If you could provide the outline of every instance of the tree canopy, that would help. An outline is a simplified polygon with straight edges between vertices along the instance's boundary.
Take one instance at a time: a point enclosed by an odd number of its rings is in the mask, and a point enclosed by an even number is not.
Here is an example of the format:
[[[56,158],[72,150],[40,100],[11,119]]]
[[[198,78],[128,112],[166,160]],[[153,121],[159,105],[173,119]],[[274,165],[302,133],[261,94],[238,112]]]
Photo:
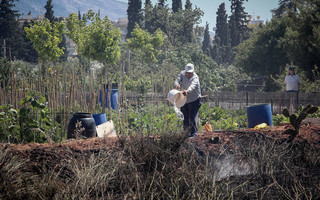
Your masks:
[[[102,19],[95,13],[91,9],[87,14],[85,14],[83,19],[79,21],[77,14],[73,13],[70,14],[67,24],[68,29],[67,34],[77,45],[77,52],[82,55],[86,57],[103,63],[107,63],[114,64],[118,59],[120,55],[120,46],[119,48],[120,40],[120,30],[114,27],[110,21],[107,16]],[[91,23],[87,24],[89,20]]]
[[[65,23],[64,21],[51,23],[48,19],[43,20],[45,21],[37,21],[29,27],[25,27],[26,35],[27,33],[27,38],[31,40],[34,49],[38,52],[40,61],[45,62],[48,60],[53,61],[57,61],[64,52],[64,49],[57,46],[61,43],[62,39],[64,33]]]
[[[137,24],[140,26],[142,25],[143,21],[142,7],[142,3],[141,0],[129,0],[128,3],[127,15],[128,17],[127,35],[126,37],[129,38],[131,37],[131,33],[133,30],[136,24]]]

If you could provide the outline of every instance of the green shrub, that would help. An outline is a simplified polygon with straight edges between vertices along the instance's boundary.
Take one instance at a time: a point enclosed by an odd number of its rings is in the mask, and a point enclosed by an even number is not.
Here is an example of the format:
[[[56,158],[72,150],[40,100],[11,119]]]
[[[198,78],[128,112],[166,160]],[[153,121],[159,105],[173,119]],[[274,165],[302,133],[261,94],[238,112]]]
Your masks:
[[[32,91],[28,91],[28,95],[23,99],[19,101],[20,109],[15,109],[10,105],[4,105],[0,106],[0,110],[3,110],[0,114],[0,138],[2,142],[26,142],[24,143],[33,142],[44,142],[53,137],[49,135],[52,125],[52,121],[49,115],[49,111],[45,104],[46,100],[45,97],[39,94]]]

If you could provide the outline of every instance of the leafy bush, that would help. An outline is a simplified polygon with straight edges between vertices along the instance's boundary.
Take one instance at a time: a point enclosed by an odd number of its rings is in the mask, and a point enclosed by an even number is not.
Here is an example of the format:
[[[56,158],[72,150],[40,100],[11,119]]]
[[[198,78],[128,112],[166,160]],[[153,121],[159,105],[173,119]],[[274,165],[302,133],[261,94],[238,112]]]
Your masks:
[[[4,105],[0,106],[0,110],[3,110],[0,114],[0,140],[6,142],[42,142],[46,141],[52,137],[49,135],[52,125],[52,121],[48,114],[49,114],[49,110],[45,105],[46,100],[44,96],[28,90],[28,95],[23,99],[19,101],[20,109],[13,109],[11,105]]]
[[[201,125],[204,126],[206,122],[209,122],[212,126],[213,129],[217,130],[232,130],[240,128],[244,128],[248,125],[246,125],[246,120],[247,116],[245,110],[231,111],[222,109],[221,107],[217,107],[209,108],[208,104],[206,103],[205,105],[204,103],[200,109],[200,115]]]

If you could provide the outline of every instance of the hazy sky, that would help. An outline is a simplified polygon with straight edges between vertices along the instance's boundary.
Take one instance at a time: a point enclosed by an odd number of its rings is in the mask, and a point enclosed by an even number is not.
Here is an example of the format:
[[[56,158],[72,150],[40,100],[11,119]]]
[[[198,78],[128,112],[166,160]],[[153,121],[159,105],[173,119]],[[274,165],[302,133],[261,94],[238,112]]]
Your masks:
[[[198,7],[204,12],[204,16],[202,17],[202,21],[201,25],[205,25],[206,21],[209,23],[210,28],[215,27],[216,21],[216,13],[219,5],[224,2],[226,3],[226,9],[229,14],[230,10],[230,1],[226,0],[191,0],[193,6],[197,6]],[[249,15],[260,16],[262,20],[266,21],[271,19],[271,11],[269,10],[276,8],[278,5],[279,0],[247,0],[249,1],[244,3],[245,9],[245,10]],[[171,0],[167,0],[167,4],[171,7]],[[152,0],[153,4],[153,5],[159,1],[157,0]],[[119,0],[117,1],[128,2],[128,0]],[[184,7],[185,1],[186,0],[182,0]],[[145,0],[142,0],[143,4],[143,8]]]

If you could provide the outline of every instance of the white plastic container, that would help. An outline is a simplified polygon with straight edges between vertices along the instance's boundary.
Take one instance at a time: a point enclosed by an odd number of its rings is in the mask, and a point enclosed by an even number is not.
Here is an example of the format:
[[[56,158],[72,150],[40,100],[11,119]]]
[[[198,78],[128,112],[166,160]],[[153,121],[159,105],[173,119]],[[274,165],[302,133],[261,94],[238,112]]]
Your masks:
[[[167,98],[168,99],[170,103],[174,105],[174,100],[175,102],[175,106],[179,108],[184,106],[187,100],[187,96],[184,96],[181,91],[177,90],[173,89],[175,90],[172,90],[168,93]]]
[[[117,137],[116,131],[112,120],[101,124],[97,126],[96,125],[97,135],[99,138],[110,137]]]

